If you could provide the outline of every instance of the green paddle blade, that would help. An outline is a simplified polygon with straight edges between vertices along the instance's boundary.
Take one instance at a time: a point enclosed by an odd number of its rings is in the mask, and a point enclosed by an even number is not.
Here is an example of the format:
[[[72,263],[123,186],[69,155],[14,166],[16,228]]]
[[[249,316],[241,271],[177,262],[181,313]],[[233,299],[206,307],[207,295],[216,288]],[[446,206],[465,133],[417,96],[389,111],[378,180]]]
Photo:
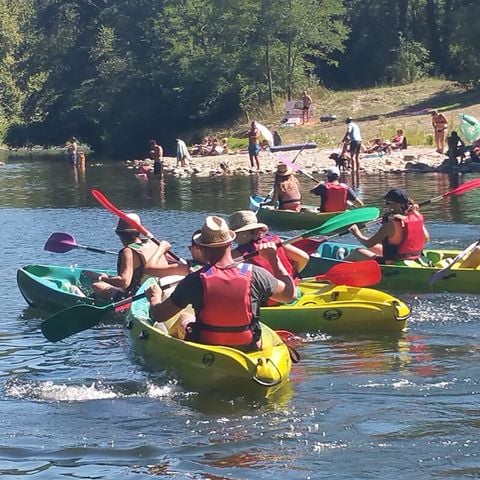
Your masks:
[[[380,210],[375,207],[364,207],[353,210],[349,210],[335,216],[327,221],[317,229],[317,234],[322,235],[328,235],[345,229],[354,224],[360,224],[369,222],[378,218],[380,214]]]
[[[44,321],[41,325],[41,330],[46,339],[52,342],[57,342],[77,333],[91,328],[99,324],[107,312],[113,309],[112,304],[100,307],[86,304],[79,304],[61,311],[53,315]]]

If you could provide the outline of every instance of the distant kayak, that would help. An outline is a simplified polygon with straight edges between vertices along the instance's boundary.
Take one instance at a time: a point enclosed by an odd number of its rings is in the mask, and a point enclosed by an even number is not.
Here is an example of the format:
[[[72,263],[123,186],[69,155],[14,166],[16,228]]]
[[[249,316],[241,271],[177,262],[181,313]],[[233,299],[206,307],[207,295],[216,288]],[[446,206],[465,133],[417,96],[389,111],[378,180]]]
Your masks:
[[[318,147],[317,143],[313,142],[306,142],[308,143],[296,144],[290,144],[274,146],[270,147],[270,151],[273,152],[289,151],[294,150],[309,149],[313,149]]]

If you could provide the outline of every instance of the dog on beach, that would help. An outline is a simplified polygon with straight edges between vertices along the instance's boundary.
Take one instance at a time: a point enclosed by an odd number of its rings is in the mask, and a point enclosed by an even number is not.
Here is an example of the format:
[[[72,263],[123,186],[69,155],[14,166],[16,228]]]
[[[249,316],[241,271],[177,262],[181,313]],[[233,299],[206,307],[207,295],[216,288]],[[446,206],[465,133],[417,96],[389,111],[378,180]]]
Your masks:
[[[350,159],[344,156],[343,156],[339,153],[334,152],[329,155],[329,159],[331,159],[335,161],[335,165],[342,171],[344,171],[349,168],[350,168]]]
[[[228,162],[227,161],[223,161],[219,163],[221,164],[219,165],[224,174],[229,175],[231,174],[231,170]]]

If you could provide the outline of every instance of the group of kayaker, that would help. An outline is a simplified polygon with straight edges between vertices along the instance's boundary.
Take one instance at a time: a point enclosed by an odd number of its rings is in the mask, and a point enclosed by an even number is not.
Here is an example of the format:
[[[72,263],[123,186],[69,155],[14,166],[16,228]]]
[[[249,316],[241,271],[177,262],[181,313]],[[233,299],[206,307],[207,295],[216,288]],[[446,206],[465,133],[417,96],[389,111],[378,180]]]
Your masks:
[[[326,181],[320,182],[309,192],[320,197],[320,212],[338,212],[345,211],[348,206],[358,207],[362,207],[363,203],[352,188],[347,184],[340,181],[340,171],[338,167],[334,166],[326,169]],[[285,210],[300,211],[302,208],[302,199],[299,183],[291,167],[283,163],[279,163],[276,170],[273,190],[270,198],[261,203],[261,206],[274,205],[278,205],[278,209]]]
[[[281,239],[269,233],[268,226],[259,222],[254,212],[244,210],[233,213],[227,221],[217,216],[208,216],[201,229],[193,234],[190,249],[193,261],[186,265],[173,259],[168,241],[162,241],[158,246],[150,240],[142,239],[139,230],[132,228],[130,223],[121,218],[115,231],[124,246],[118,253],[117,276],[98,275],[93,284],[94,294],[105,299],[114,300],[131,296],[148,276],[161,277],[180,275],[181,279],[173,292],[168,297],[156,283],[145,291],[150,302],[152,320],[161,324],[192,304],[195,315],[182,313],[180,320],[182,338],[209,344],[233,346],[247,352],[259,348],[260,334],[259,318],[261,306],[289,302],[297,298],[297,278],[309,260],[309,254],[292,245],[281,245]],[[390,264],[400,260],[418,260],[425,246],[430,238],[418,206],[405,190],[391,188],[385,196],[386,208],[380,228],[371,237],[366,237],[355,224],[348,229],[364,247],[355,250],[343,260],[354,261],[374,258],[381,264]],[[480,251],[478,247],[467,261],[480,260]],[[129,218],[140,226],[140,218],[135,214],[129,214]],[[235,240],[238,246],[232,248]]]

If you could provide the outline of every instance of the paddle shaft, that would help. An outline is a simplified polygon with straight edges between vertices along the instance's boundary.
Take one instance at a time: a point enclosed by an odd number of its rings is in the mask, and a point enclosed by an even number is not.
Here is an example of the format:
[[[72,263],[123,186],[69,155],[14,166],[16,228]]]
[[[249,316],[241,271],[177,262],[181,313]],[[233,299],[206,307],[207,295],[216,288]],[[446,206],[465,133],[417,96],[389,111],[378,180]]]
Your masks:
[[[307,144],[306,142],[297,153],[292,161],[292,163],[296,163],[295,162],[304,149],[306,148]],[[272,188],[268,194],[264,199],[262,203],[267,201],[272,195],[274,191],[274,188]],[[262,207],[259,207],[255,213],[257,213],[260,208]]]
[[[470,254],[480,243],[480,237],[478,240],[471,244],[465,249],[457,255],[449,265],[434,273],[431,277],[429,283],[431,285],[436,282],[442,278],[451,270],[454,265],[462,260]]]
[[[98,202],[103,206],[110,211],[114,213],[138,231],[157,245],[160,245],[161,242],[149,231],[142,225],[138,223],[114,205],[98,190],[92,189],[91,193]],[[176,261],[185,265],[188,264],[186,260],[178,256],[171,251],[168,251],[169,255],[176,260]]]
[[[72,248],[76,248],[85,250],[91,252],[105,254],[117,255],[118,253],[116,252],[105,250],[93,247],[78,245],[76,245]]]

